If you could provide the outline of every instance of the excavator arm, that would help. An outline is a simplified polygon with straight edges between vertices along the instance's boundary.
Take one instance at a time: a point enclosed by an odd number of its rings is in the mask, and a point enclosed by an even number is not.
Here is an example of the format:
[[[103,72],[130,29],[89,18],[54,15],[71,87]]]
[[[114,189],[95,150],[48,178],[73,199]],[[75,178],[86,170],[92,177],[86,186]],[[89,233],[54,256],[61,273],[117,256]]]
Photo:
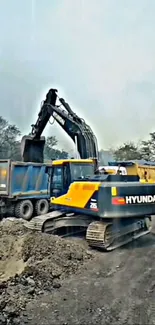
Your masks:
[[[29,136],[24,136],[21,143],[22,147],[22,160],[28,162],[28,161],[35,162],[43,162],[44,158],[45,137],[42,137],[42,134],[45,128],[51,117],[56,121],[75,143],[81,159],[85,159],[90,158],[98,159],[98,147],[96,138],[94,134],[89,125],[87,125],[83,119],[77,116],[75,112],[71,108],[68,103],[66,103],[64,99],[58,97],[56,89],[50,89],[46,96],[46,98],[43,103],[40,110],[36,123],[32,125],[32,129]],[[60,105],[56,105],[57,98],[59,99]]]

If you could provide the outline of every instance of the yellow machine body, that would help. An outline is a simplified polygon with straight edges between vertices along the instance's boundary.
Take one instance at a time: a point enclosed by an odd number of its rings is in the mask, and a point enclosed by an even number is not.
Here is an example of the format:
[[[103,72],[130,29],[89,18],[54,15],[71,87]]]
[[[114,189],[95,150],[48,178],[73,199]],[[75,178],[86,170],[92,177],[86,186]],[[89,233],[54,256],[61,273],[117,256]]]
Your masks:
[[[51,204],[53,204],[71,207],[75,207],[80,209],[84,209],[87,203],[91,198],[96,191],[98,191],[102,183],[100,182],[75,182],[70,185],[70,186],[67,193],[63,195],[56,198],[51,198]]]

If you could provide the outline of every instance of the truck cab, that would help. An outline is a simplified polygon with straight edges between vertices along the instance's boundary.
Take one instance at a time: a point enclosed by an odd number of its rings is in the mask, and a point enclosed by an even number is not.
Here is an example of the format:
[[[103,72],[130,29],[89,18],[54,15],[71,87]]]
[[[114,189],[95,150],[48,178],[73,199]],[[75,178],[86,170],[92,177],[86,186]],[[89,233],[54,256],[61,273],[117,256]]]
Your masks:
[[[50,185],[50,192],[51,198],[57,197],[66,193],[71,183],[75,181],[85,179],[93,176],[95,171],[95,163],[93,159],[68,159],[64,160],[57,160],[52,162],[52,168],[50,178],[51,176]]]

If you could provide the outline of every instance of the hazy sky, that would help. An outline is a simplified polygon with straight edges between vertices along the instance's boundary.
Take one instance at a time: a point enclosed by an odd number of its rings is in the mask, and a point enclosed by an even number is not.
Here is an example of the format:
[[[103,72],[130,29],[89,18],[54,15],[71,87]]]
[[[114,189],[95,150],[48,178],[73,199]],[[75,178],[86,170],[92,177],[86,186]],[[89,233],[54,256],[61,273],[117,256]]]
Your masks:
[[[154,40],[155,28],[155,0],[149,0],[25,0],[0,0],[0,114],[11,122],[16,123],[23,132],[30,132],[30,126],[36,119],[37,110],[49,87],[58,87],[60,96],[64,96],[80,116],[84,118],[90,124],[97,136],[100,147],[107,148],[128,140],[145,138],[151,130],[155,130],[155,44]],[[49,126],[44,135],[58,135],[61,147],[71,143],[57,125],[53,127]]]

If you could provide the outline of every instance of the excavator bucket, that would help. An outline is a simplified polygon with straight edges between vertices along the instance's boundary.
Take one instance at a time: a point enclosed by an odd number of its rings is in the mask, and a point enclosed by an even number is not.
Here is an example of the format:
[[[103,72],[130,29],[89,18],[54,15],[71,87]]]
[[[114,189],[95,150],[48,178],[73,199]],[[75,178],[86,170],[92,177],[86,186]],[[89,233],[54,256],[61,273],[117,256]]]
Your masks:
[[[26,162],[43,163],[44,161],[44,151],[45,141],[45,137],[41,137],[40,139],[34,139],[30,136],[23,136],[22,140],[21,141],[21,149],[22,161]]]

